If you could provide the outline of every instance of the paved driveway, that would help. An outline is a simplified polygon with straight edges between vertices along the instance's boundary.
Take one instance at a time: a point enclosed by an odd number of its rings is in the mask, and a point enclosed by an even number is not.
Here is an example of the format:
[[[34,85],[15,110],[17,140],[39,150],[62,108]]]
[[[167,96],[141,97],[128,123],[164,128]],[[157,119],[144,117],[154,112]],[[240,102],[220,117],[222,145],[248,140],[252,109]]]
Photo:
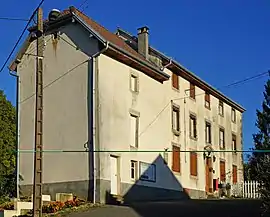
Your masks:
[[[214,217],[260,217],[259,210],[261,204],[259,201],[247,200],[189,200],[189,201],[173,202],[158,202],[140,203],[134,204],[130,206],[108,206],[97,208],[95,208],[83,213],[78,213],[70,215],[70,217],[195,217],[199,216]]]

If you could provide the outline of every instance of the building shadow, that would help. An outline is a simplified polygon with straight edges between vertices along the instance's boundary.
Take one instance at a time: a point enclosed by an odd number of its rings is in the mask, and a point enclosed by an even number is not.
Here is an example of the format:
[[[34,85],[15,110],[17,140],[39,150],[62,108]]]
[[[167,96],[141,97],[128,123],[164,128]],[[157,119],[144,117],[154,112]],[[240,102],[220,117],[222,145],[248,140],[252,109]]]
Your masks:
[[[260,217],[261,200],[256,200],[234,199],[229,200],[205,199],[191,199],[185,189],[179,181],[174,173],[169,167],[164,159],[160,154],[152,163],[138,162],[138,179],[133,184],[121,183],[121,196],[111,195],[109,191],[106,192],[106,204],[126,206],[130,208],[136,212],[136,216],[145,217],[161,217],[165,216],[176,217],[189,216],[189,217],[205,215],[209,217],[215,216],[224,217],[239,217],[243,216],[248,217]]]
[[[131,205],[135,203],[139,203],[153,201],[178,201],[189,200],[190,198],[179,181],[169,167],[163,157],[159,154],[156,158],[152,163],[141,162],[136,162],[136,165],[131,173],[134,173],[135,180],[131,183],[120,183],[120,195],[111,195],[109,191],[106,192],[106,204],[116,204]],[[129,175],[132,176],[132,174]]]

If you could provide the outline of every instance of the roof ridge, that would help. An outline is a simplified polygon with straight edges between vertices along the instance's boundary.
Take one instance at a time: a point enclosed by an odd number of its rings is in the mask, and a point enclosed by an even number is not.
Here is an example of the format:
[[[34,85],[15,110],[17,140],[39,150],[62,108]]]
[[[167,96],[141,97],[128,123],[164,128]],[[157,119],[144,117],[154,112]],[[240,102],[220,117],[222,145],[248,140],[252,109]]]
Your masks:
[[[74,7],[74,12],[79,14],[76,15],[80,15],[83,16],[88,19],[89,19],[97,25],[98,25],[103,28],[109,32],[112,32],[104,26],[99,23],[92,18],[87,15],[78,9]]]

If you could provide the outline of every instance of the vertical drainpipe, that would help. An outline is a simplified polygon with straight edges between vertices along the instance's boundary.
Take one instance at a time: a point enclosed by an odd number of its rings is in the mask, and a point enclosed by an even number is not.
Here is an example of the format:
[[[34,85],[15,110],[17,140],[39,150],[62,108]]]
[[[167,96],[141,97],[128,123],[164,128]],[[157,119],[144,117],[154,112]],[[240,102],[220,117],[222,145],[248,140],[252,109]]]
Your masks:
[[[91,117],[89,118],[90,134],[90,145],[89,150],[91,154],[92,151],[92,155],[89,156],[92,157],[91,162],[93,165],[93,171],[89,171],[92,173],[93,179],[93,203],[96,203],[96,193],[97,177],[96,164],[95,151],[97,146],[98,148],[99,146],[100,145],[96,143],[100,141],[99,140],[95,140],[96,145],[95,143],[94,145],[94,135],[93,128],[97,129],[96,130],[95,133],[97,139],[98,138],[96,134],[100,134],[97,131],[98,128],[99,130],[99,125],[99,120],[95,120],[95,125],[97,123],[98,127],[95,127],[94,123],[93,119],[97,117],[95,113],[95,117],[94,115],[94,108],[93,89],[95,86],[95,93],[98,93],[97,87],[99,86],[95,83],[99,81],[95,78],[95,82],[94,79],[93,73],[95,73],[98,68],[98,64],[96,64],[96,58],[101,54],[107,50],[109,46],[109,42],[106,42],[105,46],[106,47],[95,54],[91,56],[89,60],[91,63],[91,72],[89,75],[89,80],[90,90],[89,95],[91,96],[90,103],[90,113]],[[99,112],[98,108],[99,104],[96,104],[98,100],[97,101],[97,97],[95,97],[95,106],[96,112]],[[99,155],[99,153],[96,153],[97,154]],[[96,73],[95,76],[97,75]]]
[[[9,70],[9,74],[14,77],[16,78],[16,165],[15,169],[16,173],[16,196],[18,201],[20,197],[19,190],[19,183],[20,179],[19,168],[19,81],[19,77],[18,75],[13,73],[10,71]]]

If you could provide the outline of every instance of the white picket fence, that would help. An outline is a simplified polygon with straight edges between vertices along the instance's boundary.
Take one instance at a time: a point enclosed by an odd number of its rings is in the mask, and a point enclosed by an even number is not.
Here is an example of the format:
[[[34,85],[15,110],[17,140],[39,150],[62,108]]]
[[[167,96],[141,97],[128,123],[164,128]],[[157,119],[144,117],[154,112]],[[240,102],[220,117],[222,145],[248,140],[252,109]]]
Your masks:
[[[260,198],[260,194],[258,192],[259,183],[256,181],[246,181],[242,183],[233,184],[232,187],[232,195],[233,195],[237,197],[247,198],[254,199]]]

